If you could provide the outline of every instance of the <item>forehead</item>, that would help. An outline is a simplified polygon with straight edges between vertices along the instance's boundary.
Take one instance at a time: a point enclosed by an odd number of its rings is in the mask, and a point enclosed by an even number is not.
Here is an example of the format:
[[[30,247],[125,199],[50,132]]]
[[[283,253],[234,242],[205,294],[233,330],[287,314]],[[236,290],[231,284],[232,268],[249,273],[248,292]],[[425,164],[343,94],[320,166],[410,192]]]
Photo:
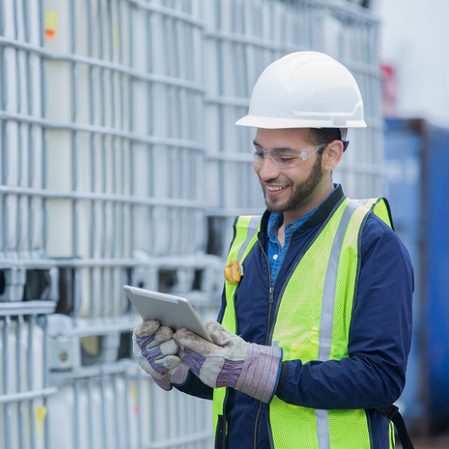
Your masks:
[[[270,129],[258,128],[256,133],[255,140],[258,144],[265,148],[296,148],[312,144],[312,140],[310,132],[308,128],[299,128],[277,129]]]

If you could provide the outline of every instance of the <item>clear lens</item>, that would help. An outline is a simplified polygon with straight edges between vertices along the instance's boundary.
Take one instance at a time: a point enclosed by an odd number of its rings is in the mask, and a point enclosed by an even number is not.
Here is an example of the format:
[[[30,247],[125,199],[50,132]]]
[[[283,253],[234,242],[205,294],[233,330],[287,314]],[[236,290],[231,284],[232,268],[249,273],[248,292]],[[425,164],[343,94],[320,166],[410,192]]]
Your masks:
[[[318,151],[327,144],[323,143],[310,148],[310,150],[303,150],[297,151],[289,149],[276,149],[269,151],[264,149],[258,145],[253,144],[254,149],[252,154],[254,162],[262,165],[267,157],[280,168],[288,168],[296,165],[302,161],[306,161],[314,153]]]

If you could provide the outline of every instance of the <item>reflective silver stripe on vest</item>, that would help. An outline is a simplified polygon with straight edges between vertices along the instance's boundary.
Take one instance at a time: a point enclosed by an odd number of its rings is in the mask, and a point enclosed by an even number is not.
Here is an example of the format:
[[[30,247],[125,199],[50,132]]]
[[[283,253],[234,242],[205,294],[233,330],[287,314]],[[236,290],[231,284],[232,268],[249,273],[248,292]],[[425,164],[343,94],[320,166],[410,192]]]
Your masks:
[[[323,361],[329,360],[332,335],[334,310],[339,260],[342,248],[343,241],[350,221],[357,208],[366,204],[369,200],[349,200],[341,218],[333,243],[328,264],[323,293],[319,345],[319,351],[318,360]],[[319,449],[330,449],[328,414],[327,410],[320,410],[316,409],[315,412],[317,419],[318,439]]]
[[[252,216],[249,221],[247,237],[239,249],[237,260],[240,262],[246,250],[254,236],[257,232],[258,231],[261,219],[261,216]]]

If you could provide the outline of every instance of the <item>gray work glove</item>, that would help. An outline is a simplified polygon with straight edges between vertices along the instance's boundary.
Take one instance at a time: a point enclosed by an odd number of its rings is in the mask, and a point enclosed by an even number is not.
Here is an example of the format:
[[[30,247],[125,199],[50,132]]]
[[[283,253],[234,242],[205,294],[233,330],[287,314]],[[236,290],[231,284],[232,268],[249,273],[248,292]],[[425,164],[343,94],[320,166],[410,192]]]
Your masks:
[[[189,367],[192,372],[205,384],[213,388],[222,387],[231,387],[266,403],[270,402],[276,389],[279,378],[282,359],[282,349],[276,346],[267,346],[247,342],[238,336],[227,331],[217,322],[207,323],[206,327],[212,339],[212,343],[185,329],[178,330],[173,337],[181,347],[182,363]]]
[[[171,329],[165,326],[160,326],[159,322],[155,320],[142,321],[134,330],[133,335],[133,351],[138,360],[138,363],[145,372],[152,376],[156,383],[162,388],[166,390],[171,390],[172,385],[181,385],[186,380],[188,372],[188,368],[181,364],[181,359],[177,354],[179,350],[179,346],[173,338],[173,333]]]

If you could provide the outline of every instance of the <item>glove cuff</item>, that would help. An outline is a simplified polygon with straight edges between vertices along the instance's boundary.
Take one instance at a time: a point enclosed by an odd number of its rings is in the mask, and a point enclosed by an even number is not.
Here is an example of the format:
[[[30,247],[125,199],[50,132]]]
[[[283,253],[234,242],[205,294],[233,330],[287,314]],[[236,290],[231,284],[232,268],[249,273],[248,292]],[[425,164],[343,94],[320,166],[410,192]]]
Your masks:
[[[279,379],[281,369],[282,353],[282,349],[275,346],[266,346],[250,343],[247,355],[243,364],[242,370],[236,385],[235,389],[240,391],[265,403],[270,402],[276,390]]]

